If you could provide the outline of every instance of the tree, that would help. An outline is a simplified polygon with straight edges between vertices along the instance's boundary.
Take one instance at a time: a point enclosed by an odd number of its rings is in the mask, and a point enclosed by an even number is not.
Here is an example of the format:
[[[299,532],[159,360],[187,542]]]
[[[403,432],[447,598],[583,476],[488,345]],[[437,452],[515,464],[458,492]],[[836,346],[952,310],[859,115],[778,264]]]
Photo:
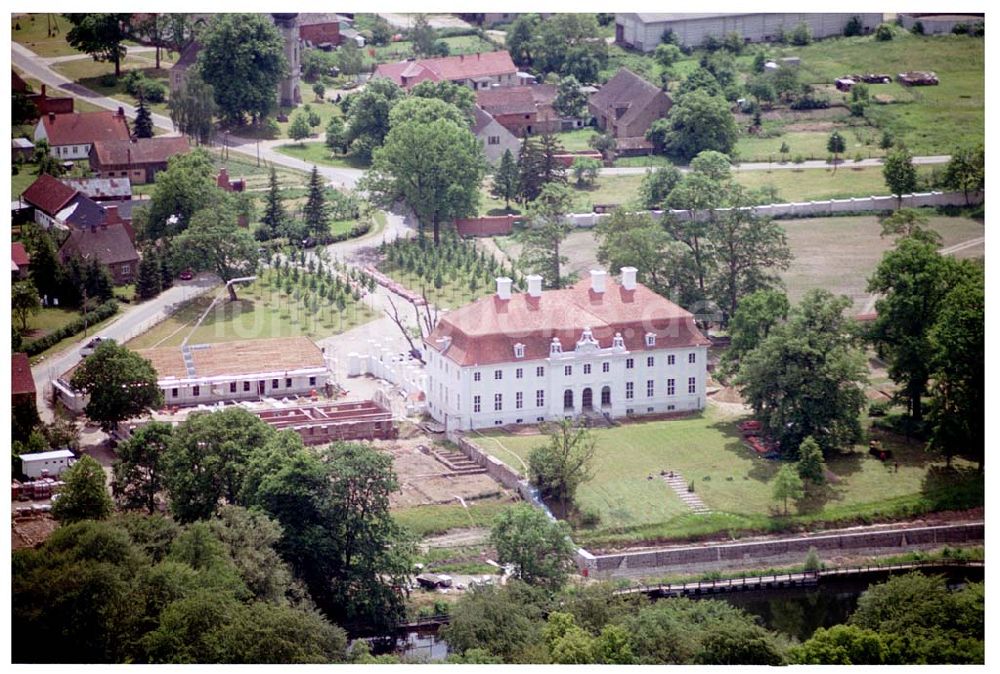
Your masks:
[[[325,94],[325,87],[322,82],[316,82],[312,88],[317,102],[323,102]]]
[[[475,94],[469,87],[448,81],[440,81],[424,80],[412,88],[409,93],[411,97],[428,98],[435,98],[453,105],[467,115],[471,115],[472,111],[476,104]]]
[[[450,623],[441,629],[441,635],[448,643],[452,651],[468,655],[475,650],[499,657],[506,663],[521,663],[539,662],[531,657],[539,647],[544,647],[542,639],[543,611],[541,593],[537,589],[518,582],[512,582],[500,587],[493,585],[480,585],[470,589],[452,606]]]
[[[63,14],[73,26],[66,34],[66,41],[76,49],[91,55],[96,61],[113,62],[115,66],[115,78],[121,77],[120,64],[127,51],[124,43],[128,38],[128,26],[132,15],[127,13],[123,14],[97,13],[99,14]]]
[[[283,235],[287,221],[287,216],[282,203],[282,199],[277,179],[276,170],[272,165],[269,180],[269,187],[266,199],[264,215],[262,217],[262,223],[267,239],[274,239]]]
[[[389,115],[390,129],[408,123],[428,124],[440,119],[448,120],[459,127],[464,128],[469,125],[469,117],[455,105],[435,97],[418,97],[408,96],[394,105]]]
[[[506,149],[497,168],[492,177],[490,193],[493,198],[505,200],[505,209],[510,210],[510,201],[517,196],[519,189],[519,178],[517,165],[510,150]]]
[[[678,46],[670,43],[660,43],[655,49],[653,55],[654,59],[663,69],[668,70],[684,55]]]
[[[880,356],[887,361],[889,376],[903,387],[899,394],[905,398],[909,414],[915,423],[923,420],[923,399],[929,379],[933,351],[930,339],[930,331],[957,276],[957,267],[954,260],[940,255],[934,245],[908,236],[899,241],[896,247],[885,254],[868,283],[868,292],[881,294],[875,305],[877,316],[868,333]]]
[[[588,139],[588,145],[594,149],[601,153],[602,157],[606,162],[610,162],[614,160],[617,147],[617,140],[611,133],[606,132],[592,134]]]
[[[434,53],[435,31],[430,25],[425,14],[418,14],[415,19],[409,31],[409,38],[413,45],[414,54],[418,56],[432,56]]]
[[[956,149],[953,153],[947,165],[942,179],[943,185],[949,189],[962,191],[965,196],[966,204],[970,204],[969,193],[983,190],[985,185],[985,157],[984,146],[980,145],[976,147],[967,147]]]
[[[682,178],[681,172],[672,164],[647,171],[639,187],[639,198],[642,206],[650,210],[658,210],[663,208],[671,191],[679,184]]]
[[[97,461],[88,455],[83,455],[60,476],[64,483],[59,499],[53,504],[52,511],[53,517],[64,524],[89,519],[105,519],[111,514],[113,505],[107,490],[105,474],[103,469]]]
[[[754,350],[768,335],[771,329],[787,318],[790,306],[786,294],[777,290],[759,290],[744,297],[729,321],[730,344],[722,359],[722,370],[728,374],[736,371],[742,356]]]
[[[293,117],[288,129],[288,134],[290,139],[300,142],[309,136],[311,132],[309,124],[305,116],[301,113],[297,113]]]
[[[568,537],[568,526],[563,522],[550,520],[543,511],[528,504],[520,504],[502,512],[496,519],[491,530],[490,542],[496,549],[499,563],[514,565],[514,577],[530,585],[535,585],[552,590],[558,590],[563,584],[572,566],[573,547]]]
[[[757,347],[742,356],[735,383],[769,435],[777,440],[784,454],[792,457],[805,437],[812,436],[825,451],[852,445],[861,439],[860,412],[866,402],[862,388],[868,383],[864,355],[854,345],[843,312],[851,303],[847,297],[835,297],[827,291],[811,290],[803,299],[784,324],[775,325]]]
[[[179,522],[188,522],[210,518],[222,503],[244,503],[240,497],[251,453],[258,447],[266,447],[276,433],[257,417],[241,408],[234,407],[211,413],[201,412],[192,414],[175,428],[162,459],[163,481],[169,494],[171,512]]]
[[[168,102],[171,120],[181,132],[192,137],[200,144],[207,144],[211,142],[215,129],[214,118],[218,111],[218,107],[215,102],[214,88],[203,80],[195,69],[190,69],[187,74],[181,87],[172,92]]]
[[[886,654],[886,646],[879,633],[852,625],[840,624],[827,629],[820,626],[810,638],[799,646],[792,649],[790,655],[792,661],[798,664],[827,665],[848,665],[852,664],[873,665],[885,664]]]
[[[893,194],[897,195],[899,204],[901,204],[902,195],[914,192],[917,184],[917,173],[910,153],[905,147],[897,147],[888,153],[884,161],[883,174],[887,185]]]
[[[557,422],[549,429],[549,438],[547,443],[532,450],[529,456],[529,473],[532,484],[538,488],[543,498],[551,499],[564,508],[573,504],[578,486],[592,478],[592,463],[596,452],[595,440],[586,427],[576,425],[573,421],[564,419]]]
[[[834,131],[828,138],[827,147],[828,152],[831,152],[834,156],[833,164],[834,166],[834,173],[836,172],[837,164],[839,159],[839,155],[846,151],[846,143],[842,135],[838,131]]]
[[[682,96],[670,110],[666,118],[653,123],[646,137],[668,153],[684,159],[690,159],[703,150],[714,150],[726,154],[730,153],[738,137],[738,130],[726,100],[720,96],[713,96],[701,90],[696,90]]]
[[[379,77],[369,82],[361,92],[352,95],[345,100],[350,101],[348,112],[347,141],[356,155],[364,161],[370,160],[374,150],[382,145],[390,128],[389,114],[393,106],[404,97],[404,91],[391,80]]]
[[[143,255],[138,266],[136,285],[136,295],[141,300],[146,300],[157,296],[162,290],[162,275],[161,262],[154,246],[150,246]]]
[[[353,40],[346,40],[339,48],[336,53],[336,60],[338,67],[342,74],[349,76],[354,77],[361,73],[364,67],[364,53]]]
[[[194,270],[214,272],[225,283],[231,301],[238,301],[235,285],[228,282],[237,278],[250,275],[255,271],[258,259],[257,245],[247,229],[239,227],[231,200],[225,198],[215,208],[199,210],[192,216],[188,228],[174,239],[178,258],[188,267]]]
[[[772,498],[779,503],[783,503],[784,511],[784,515],[788,515],[788,499],[800,499],[804,495],[803,482],[799,475],[791,465],[785,464],[779,469],[772,483]]]
[[[533,59],[532,53],[534,47],[533,42],[535,33],[542,21],[537,14],[519,14],[511,25],[505,40],[505,45],[508,49],[515,64],[521,67],[527,67],[532,65]]]
[[[37,290],[39,296],[50,302],[55,298],[61,298],[65,284],[65,273],[57,255],[57,250],[51,235],[39,226],[29,223],[22,226],[22,235],[26,250],[29,254],[32,262],[30,269],[30,279]]]
[[[955,453],[966,453],[977,460],[982,471],[985,442],[985,316],[984,271],[982,266],[967,262],[963,262],[952,287],[941,301],[941,307],[928,335],[931,351],[931,378],[934,383],[932,390],[933,396],[929,417],[931,429],[930,447],[942,450],[950,462]]]
[[[572,225],[565,217],[571,208],[573,196],[566,186],[554,183],[544,185],[537,199],[529,208],[530,226],[525,228],[519,235],[523,248],[518,264],[526,272],[540,274],[545,278],[549,286],[556,289],[561,288],[566,280],[562,273],[562,265],[568,261],[561,251],[561,245],[572,229]]]
[[[202,46],[198,54],[198,69],[203,80],[213,87],[216,102],[223,117],[231,124],[242,124],[247,114],[255,121],[264,118],[274,106],[278,84],[287,73],[288,65],[284,56],[284,42],[278,30],[264,14],[215,14],[199,39]]]
[[[822,450],[818,443],[811,436],[807,436],[802,442],[799,447],[799,458],[796,468],[799,476],[803,481],[807,480],[817,485],[821,485],[825,483],[825,465]]]
[[[152,117],[148,109],[145,104],[144,100],[140,95],[134,127],[134,135],[138,138],[151,138],[154,133]]]
[[[522,145],[518,161],[519,179],[522,203],[527,203],[538,198],[547,183],[566,184],[565,166],[556,156],[564,151],[559,141],[552,134],[546,134],[538,138],[529,137],[525,139]]]
[[[720,216],[709,219],[706,238],[714,252],[715,270],[711,284],[711,295],[717,304],[723,308],[725,323],[736,313],[739,301],[746,295],[761,290],[769,290],[782,286],[781,281],[774,271],[787,269],[793,259],[785,235],[784,228],[772,219],[758,217],[751,211],[749,200],[740,186],[732,186],[729,201],[732,208]]]
[[[647,213],[634,213],[617,208],[609,217],[600,220],[595,229],[598,245],[597,258],[605,268],[616,269],[626,266],[636,267],[639,280],[656,294],[676,298],[681,305],[690,306],[691,295],[690,288],[696,285],[696,281],[690,271],[691,266],[682,245],[674,240],[664,227]]]
[[[363,177],[362,184],[376,202],[386,207],[401,198],[413,209],[422,227],[430,224],[433,228],[435,246],[440,242],[440,225],[455,218],[470,216],[478,211],[479,189],[486,171],[486,162],[479,142],[467,127],[445,118],[425,123],[415,120],[394,124],[385,139],[384,145],[375,151],[371,170]],[[441,103],[460,114],[456,107]]]
[[[787,162],[787,156],[790,151],[790,148],[786,141],[783,141],[779,149],[779,152],[782,156],[782,163]]]
[[[576,624],[573,615],[559,611],[553,611],[548,616],[546,624],[543,630],[543,635],[554,664],[594,664],[593,652],[594,648],[593,638],[584,630]]]
[[[12,314],[20,324],[22,331],[27,331],[28,327],[28,319],[41,311],[41,301],[35,286],[30,282],[24,281],[15,283],[11,286],[11,306]]]
[[[574,118],[583,117],[587,108],[587,95],[581,91],[580,83],[574,76],[570,75],[560,79],[555,100],[553,106],[558,113],[564,117],[570,117]]]
[[[329,209],[324,196],[324,186],[318,173],[318,169],[314,166],[310,176],[310,180],[308,185],[307,200],[303,208],[303,216],[307,232],[322,240],[329,236]]]
[[[141,234],[141,238],[152,240],[177,234],[185,230],[195,212],[215,206],[224,195],[217,186],[215,178],[215,168],[209,153],[200,148],[188,153],[169,158],[167,170],[157,174],[153,188],[145,227]]]
[[[72,387],[90,396],[84,411],[88,418],[99,423],[103,430],[110,431],[121,421],[144,414],[151,408],[156,408],[163,404],[163,395],[157,384],[157,374],[148,360],[109,339],[104,339],[91,355],[84,359],[74,373],[70,382]]]
[[[325,144],[330,151],[344,154],[347,150],[346,128],[343,119],[337,115],[333,115],[329,120],[325,132]]]
[[[50,175],[54,177],[59,177],[63,172],[62,166],[60,160],[52,154],[47,140],[43,138],[35,141],[35,149],[33,155],[33,161],[37,164],[36,175]]]
[[[113,467],[112,491],[116,500],[121,507],[128,509],[144,509],[151,515],[156,512],[156,495],[164,490],[163,458],[167,451],[172,435],[172,427],[168,424],[154,421],[137,429],[128,439],[117,446],[116,451],[118,458]]]
[[[880,223],[882,227],[880,237],[892,236],[900,238],[907,237],[912,238],[936,245],[940,245],[941,237],[939,233],[925,227],[929,222],[928,218],[915,209],[911,208],[901,208],[880,219]]]
[[[571,166],[571,170],[575,178],[578,187],[592,186],[596,180],[601,164],[598,160],[593,159],[586,157],[577,157]]]

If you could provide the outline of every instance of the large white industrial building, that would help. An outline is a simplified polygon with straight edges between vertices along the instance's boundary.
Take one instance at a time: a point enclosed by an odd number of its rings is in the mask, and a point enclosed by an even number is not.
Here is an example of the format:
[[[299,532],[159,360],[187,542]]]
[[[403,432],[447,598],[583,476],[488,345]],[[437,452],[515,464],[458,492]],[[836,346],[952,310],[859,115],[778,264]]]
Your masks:
[[[774,40],[784,31],[788,33],[804,22],[809,27],[813,38],[823,38],[843,35],[844,28],[854,15],[861,20],[863,34],[871,32],[883,21],[883,13],[816,13],[617,13],[615,18],[616,24],[616,43],[645,52],[653,51],[660,42],[665,31],[671,30],[682,46],[699,46],[708,35],[720,39],[731,33],[737,33],[747,42],[765,42]]]
[[[542,277],[527,276],[527,293],[511,293],[511,279],[497,278],[497,292],[443,316],[425,342],[427,358],[427,405],[429,413],[447,428],[464,430],[510,424],[523,424],[595,414],[616,417],[703,409],[709,340],[696,329],[693,315],[636,282],[636,268],[624,267],[617,281],[602,270],[593,270],[588,278],[566,289],[541,291]]]

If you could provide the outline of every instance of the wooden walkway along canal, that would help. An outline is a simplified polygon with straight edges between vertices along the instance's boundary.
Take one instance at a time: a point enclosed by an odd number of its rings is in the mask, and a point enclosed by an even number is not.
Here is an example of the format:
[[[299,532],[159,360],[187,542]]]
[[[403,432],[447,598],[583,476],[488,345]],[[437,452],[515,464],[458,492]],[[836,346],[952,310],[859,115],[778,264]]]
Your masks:
[[[679,583],[636,586],[615,591],[616,595],[644,594],[656,597],[672,597],[710,594],[790,587],[799,587],[819,584],[820,578],[849,576],[880,572],[906,571],[924,567],[964,567],[981,568],[985,565],[980,561],[941,561],[919,561],[906,563],[878,565],[878,564],[759,576],[747,576],[732,578]]]

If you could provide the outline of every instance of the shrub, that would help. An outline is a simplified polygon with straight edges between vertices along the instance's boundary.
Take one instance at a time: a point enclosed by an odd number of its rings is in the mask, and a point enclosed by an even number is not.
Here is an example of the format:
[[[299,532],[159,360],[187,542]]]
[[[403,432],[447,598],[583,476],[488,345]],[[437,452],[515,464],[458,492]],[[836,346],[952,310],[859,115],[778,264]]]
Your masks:
[[[85,326],[91,326],[112,316],[118,311],[118,304],[114,299],[100,305],[88,313],[86,323],[82,315],[78,318],[46,335],[23,345],[24,352],[31,356],[37,355],[66,338],[75,335],[84,331]]]
[[[591,528],[595,527],[600,523],[601,519],[599,512],[597,510],[590,508],[585,508],[580,510],[579,517],[580,526],[586,528]]]
[[[854,15],[847,22],[844,29],[844,36],[849,37],[861,35],[863,31],[863,26],[860,16]]]
[[[816,548],[811,546],[807,553],[804,564],[804,571],[811,572],[822,570],[823,565],[818,555]]]
[[[869,404],[868,415],[870,417],[885,417],[890,407],[889,401],[875,401]]]
[[[161,103],[166,100],[167,88],[162,82],[147,80],[142,83],[141,88],[142,97],[145,101],[153,103]]]
[[[923,35],[925,31],[923,23],[917,20],[911,29],[911,33],[915,35]]]
[[[882,23],[877,29],[875,33],[875,41],[891,41],[894,36],[892,27],[888,24]]]
[[[104,87],[114,87],[117,83],[117,79],[113,73],[107,73],[109,74],[102,75],[99,79],[99,83]]]
[[[952,29],[951,33],[958,35],[965,34],[969,34],[969,28],[968,24],[964,23],[957,23]]]

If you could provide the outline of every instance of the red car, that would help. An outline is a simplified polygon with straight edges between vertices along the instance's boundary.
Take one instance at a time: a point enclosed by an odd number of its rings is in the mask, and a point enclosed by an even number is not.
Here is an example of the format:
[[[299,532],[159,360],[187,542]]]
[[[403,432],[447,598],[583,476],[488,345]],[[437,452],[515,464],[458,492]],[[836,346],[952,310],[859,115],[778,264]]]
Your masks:
[[[179,278],[182,280],[191,280],[193,277],[193,273],[189,268],[179,273]]]

